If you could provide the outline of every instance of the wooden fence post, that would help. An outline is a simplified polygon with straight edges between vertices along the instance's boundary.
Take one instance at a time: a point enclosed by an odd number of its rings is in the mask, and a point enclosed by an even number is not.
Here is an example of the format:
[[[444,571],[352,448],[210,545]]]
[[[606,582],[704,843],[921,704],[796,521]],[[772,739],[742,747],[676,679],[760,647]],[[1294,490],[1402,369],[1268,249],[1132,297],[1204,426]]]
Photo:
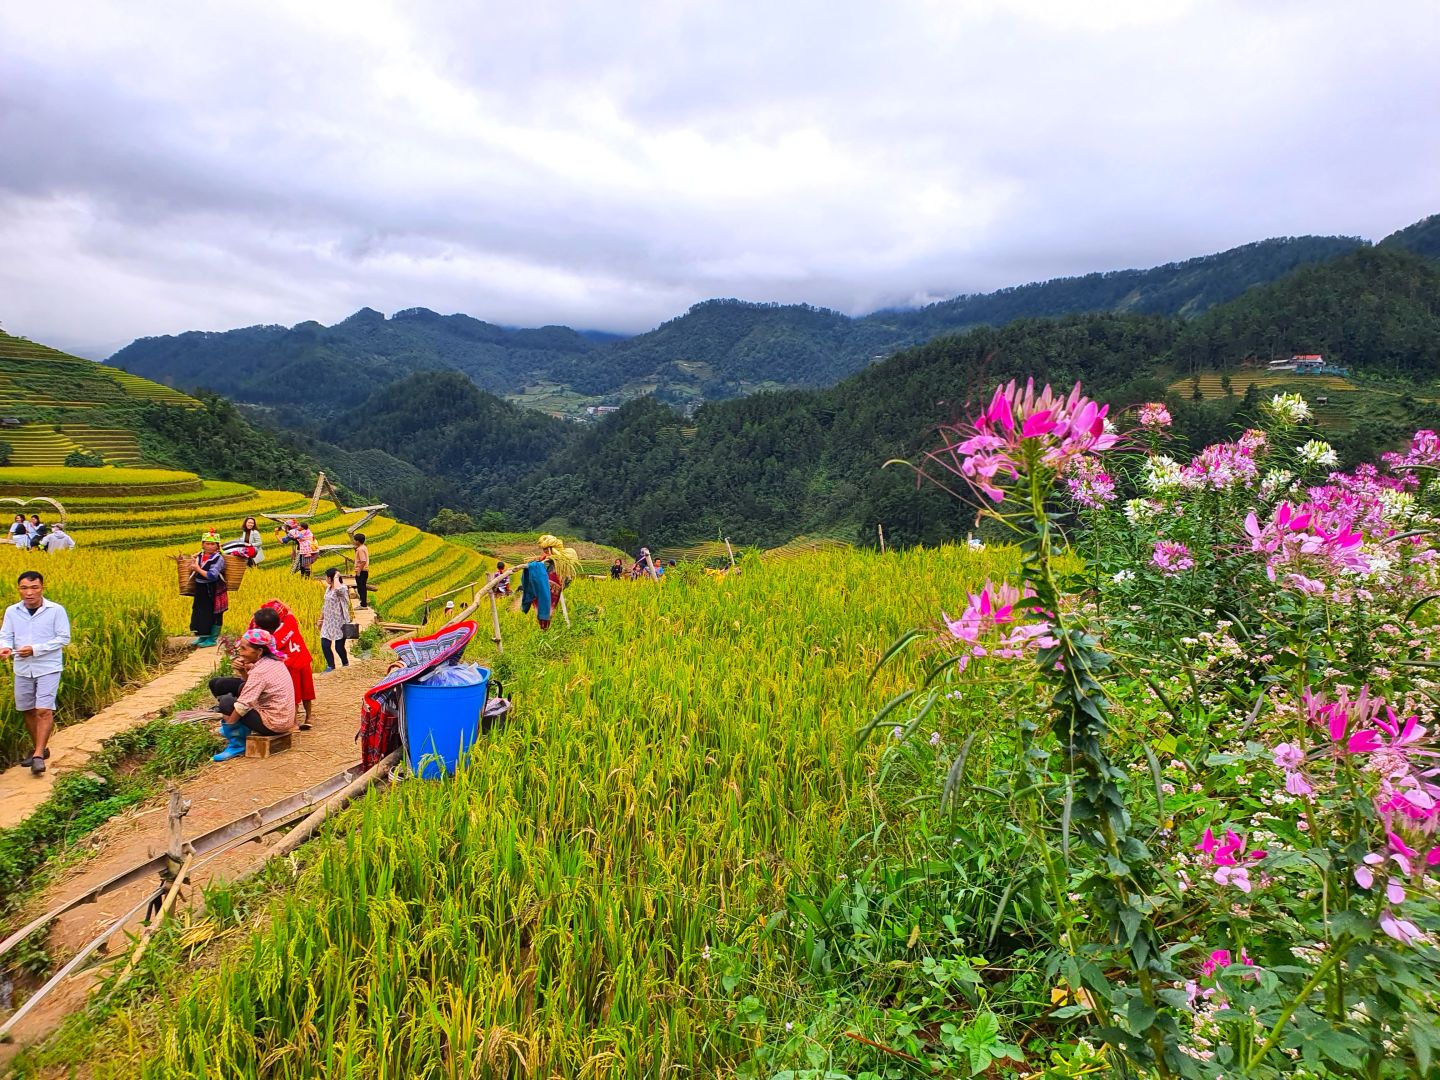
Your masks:
[[[885,536],[883,530],[883,525],[877,523],[877,532],[879,539],[879,544],[882,554],[886,554],[886,545]]]

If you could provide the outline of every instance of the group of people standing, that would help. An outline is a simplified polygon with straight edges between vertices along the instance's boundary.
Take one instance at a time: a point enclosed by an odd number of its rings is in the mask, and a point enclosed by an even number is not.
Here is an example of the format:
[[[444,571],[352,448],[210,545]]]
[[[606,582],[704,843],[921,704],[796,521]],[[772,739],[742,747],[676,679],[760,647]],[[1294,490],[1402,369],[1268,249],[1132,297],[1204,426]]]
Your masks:
[[[645,577],[652,577],[656,580],[661,580],[667,569],[672,569],[677,565],[673,559],[663,564],[653,559],[648,548],[641,548],[636,558],[627,571],[622,557],[617,557],[610,568],[610,577],[614,580],[628,579],[633,581]]]
[[[33,514],[27,519],[24,514],[17,513],[8,531],[9,539],[14,546],[22,550],[41,550],[47,553],[75,548],[75,542],[59,522],[43,524],[38,514]]]
[[[197,649],[215,645],[230,607],[230,587],[225,576],[226,549],[231,554],[243,554],[251,560],[265,559],[259,547],[248,544],[242,549],[235,549],[235,542],[223,544],[218,532],[210,531],[200,538],[200,549],[190,563],[190,630],[196,637],[192,643]],[[350,590],[337,568],[332,566],[325,573],[325,594],[316,628],[320,631],[320,646],[325,658],[325,671],[335,671],[337,656],[341,667],[348,667],[350,660],[346,651],[346,633],[351,632]],[[364,545],[364,536],[356,533],[356,564],[364,563],[364,573],[369,577],[370,552]],[[360,607],[364,607],[364,588],[360,587]],[[246,518],[246,525],[253,527],[256,518]]]

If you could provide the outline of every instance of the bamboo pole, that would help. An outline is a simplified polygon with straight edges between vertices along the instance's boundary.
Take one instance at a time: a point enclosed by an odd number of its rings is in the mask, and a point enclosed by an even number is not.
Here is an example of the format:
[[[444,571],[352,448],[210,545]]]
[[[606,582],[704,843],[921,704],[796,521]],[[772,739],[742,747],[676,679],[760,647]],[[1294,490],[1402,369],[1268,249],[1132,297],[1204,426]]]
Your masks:
[[[157,914],[143,929],[137,945],[125,967],[112,988],[112,995],[120,989],[139,965],[157,928],[163,923],[178,896],[181,887],[187,877],[193,857],[192,853],[185,856]]]
[[[731,570],[734,570],[736,566],[736,562],[730,540],[727,536],[724,540],[729,558]]]
[[[391,768],[398,762],[400,753],[397,749],[387,756],[345,788],[331,796],[289,833],[272,850],[265,862],[291,853],[311,837],[330,816],[342,809],[376,782],[387,777]],[[253,876],[262,867],[256,867],[237,877],[237,881]]]
[[[503,653],[503,643],[501,633],[500,622],[498,614],[498,605],[494,592],[489,592],[488,597],[492,614],[492,618],[493,634],[492,639],[496,647],[498,653]]]

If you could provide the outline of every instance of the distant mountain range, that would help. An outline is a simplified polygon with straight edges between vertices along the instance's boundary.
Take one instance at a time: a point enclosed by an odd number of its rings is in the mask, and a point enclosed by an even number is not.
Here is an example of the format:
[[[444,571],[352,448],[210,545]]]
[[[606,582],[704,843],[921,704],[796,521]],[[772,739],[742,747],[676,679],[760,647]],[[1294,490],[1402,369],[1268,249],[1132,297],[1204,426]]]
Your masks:
[[[689,405],[747,395],[758,390],[827,387],[895,352],[947,334],[1029,318],[1095,312],[1195,316],[1258,285],[1274,281],[1301,266],[1323,262],[1370,244],[1357,237],[1309,236],[1259,241],[1216,254],[1147,269],[1097,273],[959,297],[913,310],[888,310],[857,318],[806,305],[762,304],[723,299],[706,301],[647,333],[627,338],[558,326],[524,329],[503,328],[463,314],[442,315],[421,307],[399,311],[388,318],[369,307],[330,327],[313,322],[139,339],[110,357],[109,363],[179,389],[210,389],[244,403],[276,408],[280,418],[334,416],[365,402],[400,378],[423,371],[458,370],[481,388],[523,405],[574,415],[588,404],[613,403],[648,394],[670,404]],[[1430,255],[1440,251],[1440,218],[1429,218],[1382,241]]]

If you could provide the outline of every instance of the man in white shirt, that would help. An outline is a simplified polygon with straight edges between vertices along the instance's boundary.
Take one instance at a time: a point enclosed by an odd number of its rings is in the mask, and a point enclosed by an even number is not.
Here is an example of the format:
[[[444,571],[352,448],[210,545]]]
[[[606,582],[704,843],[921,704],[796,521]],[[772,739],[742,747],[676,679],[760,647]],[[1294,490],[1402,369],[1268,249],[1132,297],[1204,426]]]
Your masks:
[[[32,755],[19,763],[29,765],[34,776],[41,776],[45,771],[49,752],[47,743],[52,732],[56,695],[63,668],[63,648],[71,642],[71,632],[68,616],[63,607],[43,597],[43,575],[34,570],[21,573],[18,580],[20,602],[7,608],[0,626],[0,660],[13,660],[15,708],[22,713],[34,747]]]

